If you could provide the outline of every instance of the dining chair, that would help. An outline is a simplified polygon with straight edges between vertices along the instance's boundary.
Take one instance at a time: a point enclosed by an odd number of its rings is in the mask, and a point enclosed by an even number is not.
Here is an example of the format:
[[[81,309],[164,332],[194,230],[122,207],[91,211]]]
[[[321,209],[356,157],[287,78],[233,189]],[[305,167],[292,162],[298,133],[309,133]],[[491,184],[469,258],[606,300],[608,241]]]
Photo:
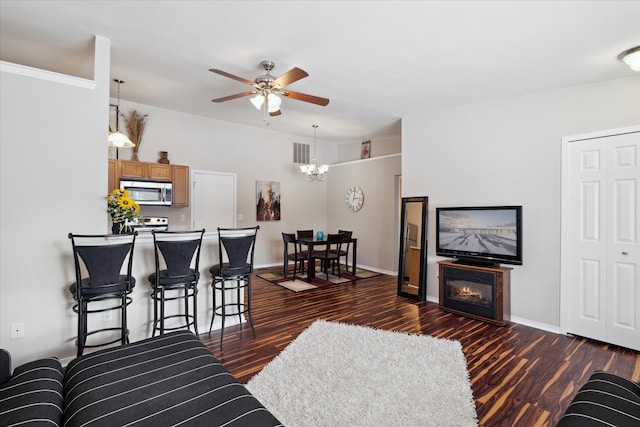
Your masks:
[[[297,230],[297,238],[312,239],[314,238],[314,229],[308,230]],[[309,260],[309,250],[308,246],[304,246],[298,243],[298,252],[304,259]],[[301,275],[305,273],[304,263],[302,263]],[[307,269],[311,267],[307,265]]]
[[[327,236],[325,249],[314,251],[312,255],[313,259],[320,259],[323,271],[329,281],[329,265],[338,260],[343,241],[343,234],[328,234]],[[341,276],[340,266],[338,262],[338,277]],[[334,273],[333,267],[331,272]]]
[[[298,270],[298,265],[302,275],[304,272],[304,263],[307,259],[307,253],[300,253],[299,249],[299,245],[296,240],[295,234],[291,233],[286,233],[282,232],[284,251],[283,256],[283,274],[286,279],[288,272],[288,266],[290,261],[294,261],[293,280],[296,280],[296,273]],[[293,246],[293,253],[289,253],[289,248]]]
[[[352,237],[353,231],[341,230],[339,228],[338,233],[343,235],[343,245],[346,245],[344,250],[341,250],[338,255],[337,263],[340,263],[340,258],[344,256],[345,258],[345,268],[348,272],[348,257],[350,246],[350,241]]]

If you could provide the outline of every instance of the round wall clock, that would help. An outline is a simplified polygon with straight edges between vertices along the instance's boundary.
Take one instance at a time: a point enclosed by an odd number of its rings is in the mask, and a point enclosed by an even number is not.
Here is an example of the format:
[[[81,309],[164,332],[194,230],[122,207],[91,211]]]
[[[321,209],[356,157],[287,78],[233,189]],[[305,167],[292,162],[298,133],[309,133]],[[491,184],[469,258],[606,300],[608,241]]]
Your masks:
[[[352,186],[345,192],[345,204],[348,209],[354,212],[358,211],[362,208],[364,201],[364,195],[362,189],[356,186]]]

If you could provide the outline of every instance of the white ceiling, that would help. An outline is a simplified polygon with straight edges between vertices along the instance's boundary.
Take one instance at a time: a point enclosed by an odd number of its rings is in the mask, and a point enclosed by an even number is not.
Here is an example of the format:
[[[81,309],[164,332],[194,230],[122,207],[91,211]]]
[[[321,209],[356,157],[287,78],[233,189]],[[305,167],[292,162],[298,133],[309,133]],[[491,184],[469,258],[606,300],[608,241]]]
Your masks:
[[[99,35],[112,39],[111,76],[127,82],[121,88],[122,99],[227,121],[264,127],[262,114],[245,97],[216,105],[212,99],[246,91],[251,87],[208,71],[213,67],[250,80],[264,73],[258,64],[265,59],[276,61],[275,77],[297,66],[307,71],[310,76],[287,87],[292,90],[331,99],[326,108],[290,99],[283,100],[282,115],[268,119],[268,128],[296,135],[312,136],[312,124],[318,124],[318,140],[352,142],[400,134],[400,118],[422,113],[634,75],[617,57],[620,52],[640,44],[640,1],[210,1],[0,1],[0,58],[4,60],[84,77],[93,78],[93,36]],[[112,84],[111,94],[116,97],[116,85]]]

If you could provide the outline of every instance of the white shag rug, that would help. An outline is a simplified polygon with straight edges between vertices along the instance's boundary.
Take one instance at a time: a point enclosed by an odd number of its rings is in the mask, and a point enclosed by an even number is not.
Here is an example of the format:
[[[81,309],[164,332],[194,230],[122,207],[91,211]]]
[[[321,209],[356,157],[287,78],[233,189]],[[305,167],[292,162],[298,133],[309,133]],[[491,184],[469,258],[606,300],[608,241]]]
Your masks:
[[[317,320],[303,332],[260,372],[248,382],[247,387],[286,427],[372,426],[477,427],[477,417],[464,356],[460,342],[455,341],[381,330],[371,328]]]

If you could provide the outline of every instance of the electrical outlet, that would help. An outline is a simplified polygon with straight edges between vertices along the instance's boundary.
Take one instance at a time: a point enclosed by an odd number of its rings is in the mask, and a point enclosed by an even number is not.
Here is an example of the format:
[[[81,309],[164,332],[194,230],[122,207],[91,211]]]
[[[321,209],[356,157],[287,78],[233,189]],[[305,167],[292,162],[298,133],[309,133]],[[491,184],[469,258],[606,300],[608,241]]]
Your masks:
[[[243,221],[244,219],[244,215],[241,213],[237,215],[237,219],[240,221]]]
[[[106,321],[111,321],[113,318],[113,314],[111,310],[103,312],[103,320]]]
[[[180,214],[179,218],[180,222],[185,222],[185,216],[184,214]]]
[[[16,323],[11,323],[11,331],[10,335],[11,339],[22,338],[25,336],[25,327],[24,323],[20,322]]]

